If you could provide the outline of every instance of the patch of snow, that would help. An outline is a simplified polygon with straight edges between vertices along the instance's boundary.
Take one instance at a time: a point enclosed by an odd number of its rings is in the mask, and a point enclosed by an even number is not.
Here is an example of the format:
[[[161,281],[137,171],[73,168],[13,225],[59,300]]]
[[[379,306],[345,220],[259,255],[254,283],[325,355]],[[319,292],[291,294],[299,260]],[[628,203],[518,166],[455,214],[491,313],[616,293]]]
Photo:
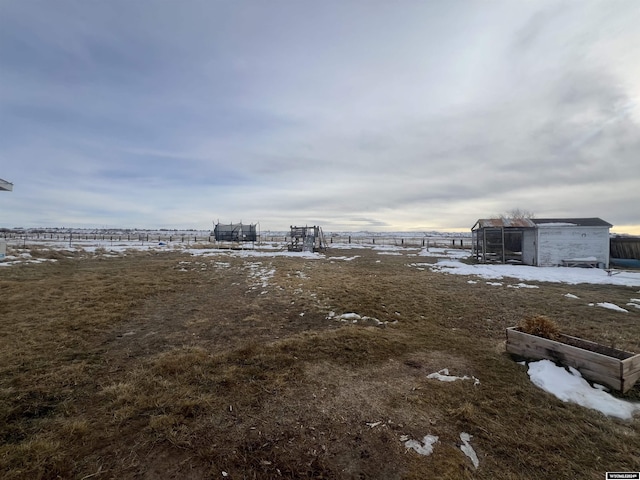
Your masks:
[[[464,377],[453,376],[449,374],[449,370],[445,367],[444,369],[427,375],[427,378],[432,379],[436,379],[440,381],[447,382],[451,382],[459,380],[474,380],[474,385],[480,384],[480,381],[474,376],[469,377],[465,375]]]
[[[471,435],[465,432],[460,432],[460,438],[463,443],[460,447],[461,451],[468,457],[470,458],[475,468],[477,469],[479,465],[479,460],[476,453],[469,443],[472,437]]]
[[[584,407],[596,410],[606,415],[626,420],[631,420],[634,414],[640,411],[640,404],[619,399],[606,392],[592,387],[582,376],[579,371],[573,368],[566,369],[557,366],[549,360],[542,360],[529,363],[528,373],[531,380],[538,387],[552,394],[564,402],[575,403]]]
[[[472,254],[470,250],[462,249],[456,249],[436,247],[425,247],[417,254],[420,256],[425,256],[439,258],[464,259],[470,257]]]
[[[407,450],[412,449],[421,455],[427,456],[433,453],[433,445],[438,442],[439,438],[438,436],[431,435],[427,435],[423,437],[422,441],[414,440],[407,440],[403,442]],[[406,437],[402,436],[401,439]]]
[[[608,302],[600,302],[596,304],[598,306],[616,311],[627,313],[628,313],[628,310],[622,308],[612,303]]]
[[[407,249],[403,246],[391,245],[375,245],[370,249],[377,251],[399,251]]]
[[[631,302],[626,304],[628,306],[630,306],[640,309],[640,305],[639,303],[635,303]]]
[[[391,251],[392,252],[383,251],[382,252],[378,252],[378,255],[387,255],[402,256],[403,254],[399,252]]]
[[[566,226],[578,226],[574,223],[566,222],[546,222],[544,223],[537,223],[536,226],[541,227],[547,227]]]
[[[517,289],[522,288],[533,289],[537,289],[540,287],[535,285],[530,285],[523,283],[517,283],[519,284],[511,285],[506,286],[510,288],[515,288]]]
[[[397,323],[397,321],[392,322],[382,321],[374,317],[362,316],[356,313],[351,312],[336,316],[334,312],[330,312],[329,316],[325,317],[328,319],[333,319],[344,322],[351,321],[351,323],[358,323],[358,321],[366,322],[369,321],[374,323],[377,325],[385,325],[389,323]]]
[[[575,299],[579,299],[579,297],[573,294],[569,293],[565,294],[564,296],[567,298]]]
[[[429,265],[433,271],[459,275],[473,275],[488,280],[500,280],[506,277],[515,278],[521,281],[533,281],[572,284],[579,284],[583,283],[592,284],[630,286],[640,286],[640,273],[634,272],[624,272],[617,275],[609,276],[605,270],[592,268],[587,269],[581,268],[538,267],[522,265],[491,265],[487,264],[469,265],[455,260],[441,260],[435,264]]]
[[[487,285],[494,286],[501,286],[504,285],[500,282],[486,282]]]

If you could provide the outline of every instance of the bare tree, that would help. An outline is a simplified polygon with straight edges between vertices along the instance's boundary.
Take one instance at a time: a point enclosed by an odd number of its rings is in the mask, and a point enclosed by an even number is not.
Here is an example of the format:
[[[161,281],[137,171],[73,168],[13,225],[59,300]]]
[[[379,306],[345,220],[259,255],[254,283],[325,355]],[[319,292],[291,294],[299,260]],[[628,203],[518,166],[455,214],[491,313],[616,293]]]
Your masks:
[[[519,208],[514,208],[498,215],[498,218],[505,219],[516,219],[535,218],[534,212],[527,210]]]

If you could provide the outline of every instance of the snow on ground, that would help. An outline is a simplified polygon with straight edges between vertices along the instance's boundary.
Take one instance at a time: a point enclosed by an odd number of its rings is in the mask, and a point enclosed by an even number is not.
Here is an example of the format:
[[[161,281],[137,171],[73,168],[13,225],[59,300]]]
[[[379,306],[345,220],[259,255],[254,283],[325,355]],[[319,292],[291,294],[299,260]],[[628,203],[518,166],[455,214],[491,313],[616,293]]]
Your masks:
[[[568,293],[564,295],[566,298],[575,299],[579,299],[579,297],[573,294],[569,293]]]
[[[595,304],[598,306],[612,310],[627,313],[629,311],[620,307],[615,304],[608,302],[602,302]]]
[[[474,376],[470,377],[466,375],[462,377],[454,376],[449,374],[448,368],[445,368],[437,372],[432,373],[426,376],[429,379],[434,379],[445,382],[451,382],[459,380],[474,380],[474,385],[480,384],[480,381]]]
[[[517,284],[511,285],[507,285],[508,288],[515,288],[517,289],[519,288],[536,289],[540,287],[535,285],[530,285],[523,283],[519,283]]]
[[[233,250],[209,249],[195,249],[191,248],[184,250],[185,252],[195,256],[214,256],[223,255],[242,258],[257,257],[267,258],[280,257],[287,257],[311,259],[324,259],[326,255],[313,252],[301,252],[279,251],[265,251],[249,249],[243,250]]]
[[[397,320],[393,322],[382,321],[374,317],[362,316],[356,313],[352,312],[342,314],[336,316],[335,312],[331,311],[327,316],[326,319],[330,319],[343,322],[358,323],[359,321],[364,322],[371,322],[377,325],[385,325],[391,323],[397,323]]]
[[[470,444],[470,441],[473,436],[465,432],[460,432],[460,438],[463,443],[460,447],[461,451],[468,457],[470,458],[475,468],[477,469],[479,465],[479,460],[476,453]]]
[[[374,246],[369,246],[372,250],[377,251],[395,252],[400,253],[405,252],[410,250],[412,251],[417,250],[417,248],[407,247],[395,245],[372,245]]]
[[[255,289],[259,287],[266,288],[269,284],[269,280],[273,278],[276,272],[275,268],[269,268],[271,265],[264,267],[261,262],[253,262],[249,263],[245,266],[249,271],[248,277],[255,282],[254,283],[251,289]]]
[[[3,261],[0,262],[0,267],[5,266],[10,266],[20,264],[33,264],[49,262],[56,262],[56,259],[44,259],[32,258],[29,253],[23,253],[17,256],[11,255],[6,256]]]
[[[348,256],[329,257],[327,259],[332,261],[339,260],[347,261],[351,261],[355,259],[361,257],[358,255],[354,255],[356,256],[346,257]]]
[[[430,265],[431,270],[450,274],[476,276],[488,280],[501,280],[506,277],[515,278],[521,281],[532,281],[574,284],[586,283],[593,284],[627,286],[640,286],[640,273],[636,272],[623,271],[615,275],[609,275],[604,269],[560,267],[539,267],[520,265],[496,265],[480,264],[470,265],[454,260],[440,260],[435,264]]]
[[[404,444],[407,450],[412,449],[421,455],[427,456],[433,453],[433,445],[438,442],[439,438],[438,436],[430,435],[425,435],[421,441],[410,439],[406,439],[406,436],[401,437],[401,441],[404,441]]]
[[[435,247],[428,247],[421,250],[418,255],[420,256],[424,256],[440,258],[461,259],[469,258],[471,255],[471,251],[467,249],[458,249]]]
[[[579,371],[571,367],[567,369],[557,366],[548,359],[528,363],[528,373],[531,380],[538,387],[552,394],[564,402],[570,402],[599,411],[606,415],[630,421],[636,413],[640,413],[640,404],[631,402],[617,398],[599,388],[592,387],[582,376]]]

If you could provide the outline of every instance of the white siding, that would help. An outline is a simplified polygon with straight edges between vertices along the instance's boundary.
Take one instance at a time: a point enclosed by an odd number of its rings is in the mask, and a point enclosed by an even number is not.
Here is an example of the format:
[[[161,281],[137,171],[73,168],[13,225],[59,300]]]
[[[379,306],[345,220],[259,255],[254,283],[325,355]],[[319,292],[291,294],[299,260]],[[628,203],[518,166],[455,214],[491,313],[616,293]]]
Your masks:
[[[594,257],[608,268],[609,261],[609,227],[554,226],[540,226],[537,230],[537,238],[538,266],[554,266],[561,265],[562,261],[568,259]]]

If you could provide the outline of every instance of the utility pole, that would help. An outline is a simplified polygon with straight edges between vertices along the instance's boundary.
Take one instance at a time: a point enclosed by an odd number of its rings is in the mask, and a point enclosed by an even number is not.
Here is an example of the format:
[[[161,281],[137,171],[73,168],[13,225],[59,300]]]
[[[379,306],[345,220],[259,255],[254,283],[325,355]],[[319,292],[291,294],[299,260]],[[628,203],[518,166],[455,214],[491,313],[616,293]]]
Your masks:
[[[12,191],[13,189],[13,184],[7,181],[0,178],[0,191]],[[3,260],[6,256],[6,240],[4,239],[0,239],[0,260]]]
[[[0,178],[0,191],[12,191],[13,189],[13,184],[7,181]]]

